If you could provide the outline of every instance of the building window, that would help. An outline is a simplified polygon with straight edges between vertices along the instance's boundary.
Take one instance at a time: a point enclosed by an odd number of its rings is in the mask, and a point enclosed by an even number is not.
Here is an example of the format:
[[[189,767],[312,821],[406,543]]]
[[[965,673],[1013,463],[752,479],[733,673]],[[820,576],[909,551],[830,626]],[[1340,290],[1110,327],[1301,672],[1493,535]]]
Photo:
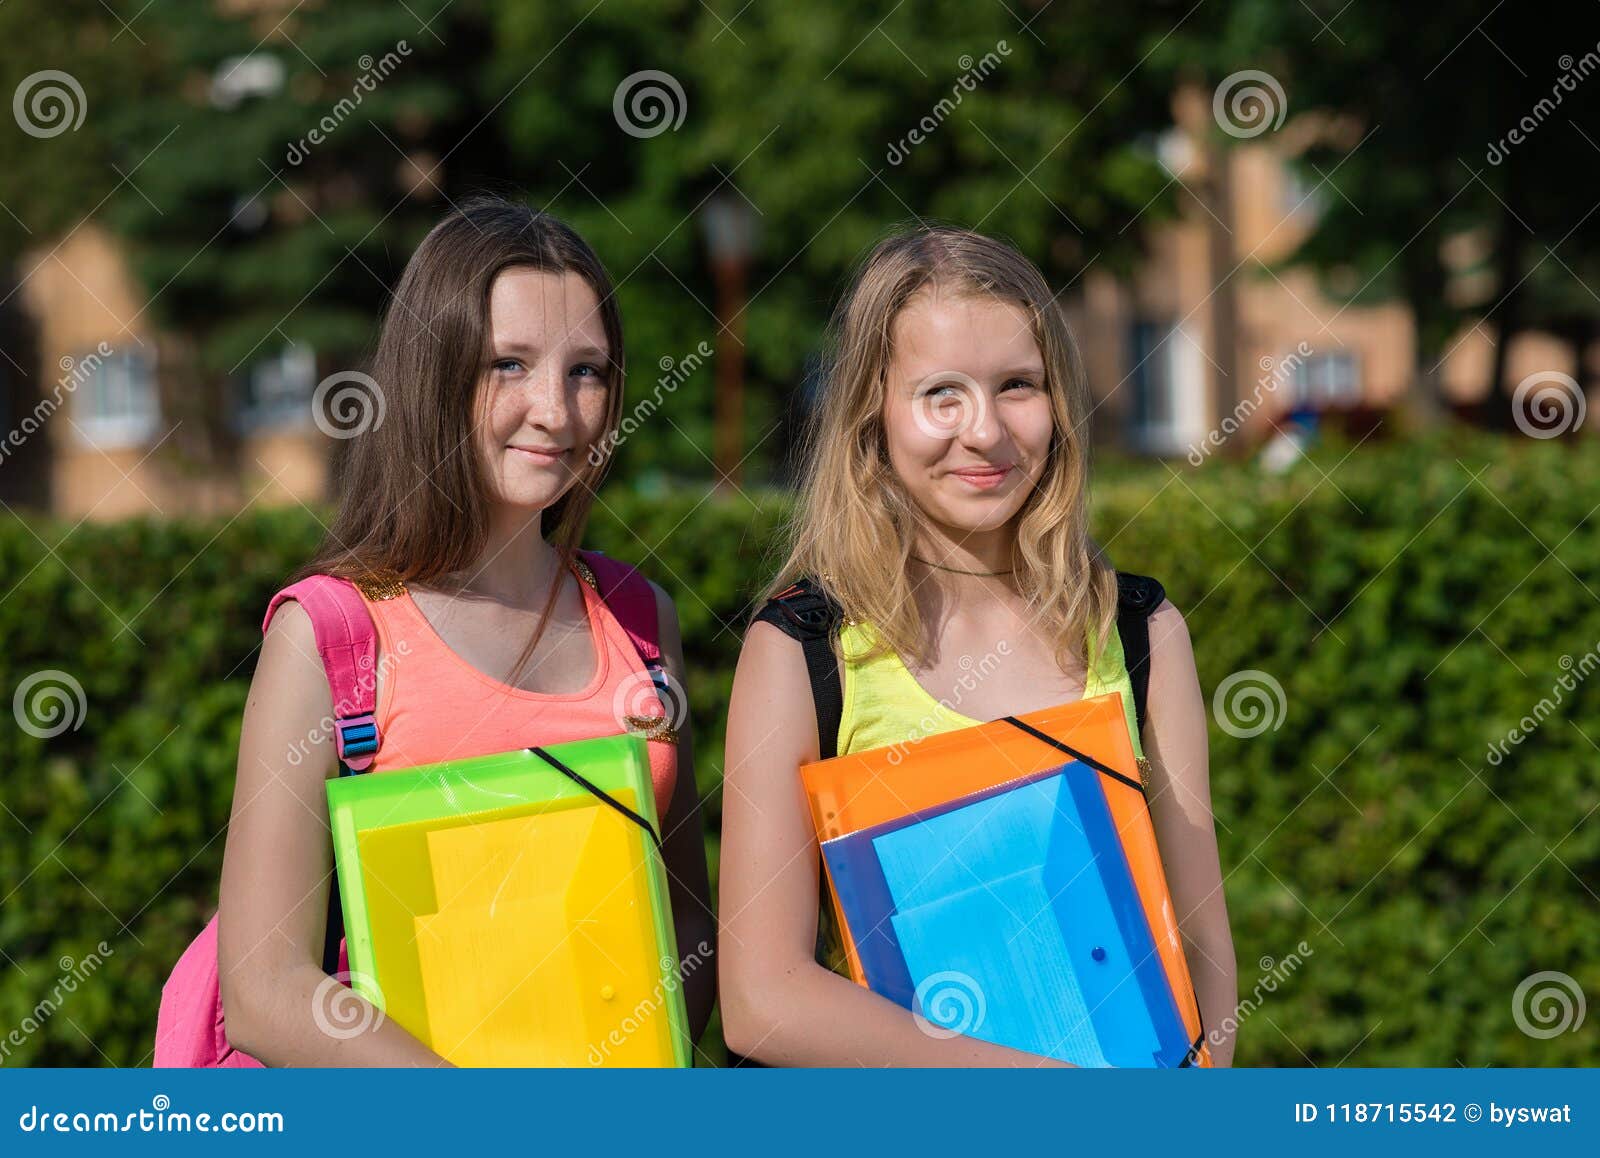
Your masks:
[[[1204,353],[1184,326],[1156,320],[1136,320],[1130,328],[1128,348],[1131,366],[1126,380],[1132,391],[1129,437],[1133,449],[1145,453],[1164,455],[1182,453],[1190,443],[1204,432],[1207,397]]]
[[[290,344],[271,357],[252,363],[247,372],[235,380],[235,427],[245,434],[265,429],[306,425],[312,421],[312,396],[317,382],[315,352],[305,344]]]
[[[152,353],[137,349],[118,351],[104,358],[94,351],[77,359],[78,367],[91,367],[86,378],[76,391],[73,414],[77,429],[86,441],[102,447],[142,445],[155,435],[160,423],[160,410],[154,360]]]
[[[1293,404],[1296,408],[1320,408],[1355,405],[1361,399],[1361,384],[1357,356],[1345,348],[1313,354],[1296,362],[1291,380]]]
[[[1286,215],[1302,216],[1311,221],[1318,220],[1327,208],[1328,182],[1314,172],[1302,173],[1296,162],[1286,161],[1280,167],[1282,178],[1280,184],[1281,212]]]

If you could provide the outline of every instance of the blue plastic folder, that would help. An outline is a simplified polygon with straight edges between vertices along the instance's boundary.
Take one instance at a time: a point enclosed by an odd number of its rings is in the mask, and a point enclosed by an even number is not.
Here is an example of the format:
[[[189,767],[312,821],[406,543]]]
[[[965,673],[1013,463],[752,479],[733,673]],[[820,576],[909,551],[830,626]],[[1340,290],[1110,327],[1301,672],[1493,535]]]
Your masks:
[[[887,823],[826,841],[821,845],[870,987],[933,1023],[996,1043],[1084,1066],[1162,1067],[1179,1065],[1190,1046],[1096,772],[1076,760],[1059,767]]]

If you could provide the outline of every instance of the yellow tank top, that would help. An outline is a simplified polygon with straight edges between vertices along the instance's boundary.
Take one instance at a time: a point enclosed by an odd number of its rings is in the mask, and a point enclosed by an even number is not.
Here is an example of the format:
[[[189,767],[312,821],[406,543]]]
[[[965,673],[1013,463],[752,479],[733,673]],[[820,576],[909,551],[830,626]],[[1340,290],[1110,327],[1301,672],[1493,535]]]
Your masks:
[[[977,725],[984,722],[958,712],[963,691],[970,691],[1004,659],[994,652],[970,663],[949,703],[937,699],[917,682],[900,657],[892,651],[872,659],[863,659],[875,637],[869,625],[847,622],[840,633],[844,659],[842,678],[843,708],[837,740],[837,754],[844,755],[878,747],[907,743],[934,734]],[[1090,662],[1083,699],[1120,691],[1135,756],[1143,758],[1131,683],[1119,634],[1112,628],[1105,651]]]

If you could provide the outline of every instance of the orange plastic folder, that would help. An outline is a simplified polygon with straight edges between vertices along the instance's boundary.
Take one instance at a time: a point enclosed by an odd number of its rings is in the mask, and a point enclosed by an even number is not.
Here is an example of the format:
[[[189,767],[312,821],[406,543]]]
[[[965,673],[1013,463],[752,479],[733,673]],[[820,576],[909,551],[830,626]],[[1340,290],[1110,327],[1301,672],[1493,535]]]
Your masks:
[[[802,766],[801,777],[811,807],[851,975],[858,982],[952,1030],[1082,1065],[1156,1066],[1212,1064],[1119,694],[1113,693],[1016,717]]]
[[[445,1059],[462,1066],[685,1066],[691,1062],[665,871],[652,832],[659,832],[645,741],[626,734],[330,781],[328,792],[353,987]]]

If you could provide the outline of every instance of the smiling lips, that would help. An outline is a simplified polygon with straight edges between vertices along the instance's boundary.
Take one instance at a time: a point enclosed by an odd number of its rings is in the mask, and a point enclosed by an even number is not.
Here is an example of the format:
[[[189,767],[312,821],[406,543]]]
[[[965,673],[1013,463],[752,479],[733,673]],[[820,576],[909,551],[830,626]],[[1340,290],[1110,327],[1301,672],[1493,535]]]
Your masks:
[[[1013,468],[1011,465],[990,466],[953,470],[949,474],[977,489],[986,490],[998,487],[1007,477]]]
[[[567,452],[556,448],[537,448],[508,445],[508,449],[521,453],[526,457],[535,462],[545,464],[553,464],[561,460]]]

